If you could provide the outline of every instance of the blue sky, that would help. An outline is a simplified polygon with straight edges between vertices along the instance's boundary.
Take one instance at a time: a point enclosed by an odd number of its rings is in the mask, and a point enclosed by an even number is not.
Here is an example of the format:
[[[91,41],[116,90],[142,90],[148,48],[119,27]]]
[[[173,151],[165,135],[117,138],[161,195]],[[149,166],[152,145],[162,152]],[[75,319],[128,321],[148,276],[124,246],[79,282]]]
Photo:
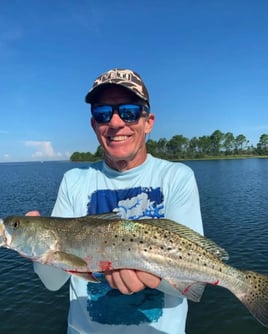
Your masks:
[[[262,134],[268,132],[268,2],[263,0],[96,0],[0,0],[0,162],[11,161],[50,160],[68,159],[74,151],[95,152],[98,144],[89,124],[90,120],[89,107],[83,100],[96,76],[113,67],[125,67],[133,69],[142,75],[150,93],[152,110],[156,116],[156,123],[150,138],[156,140],[163,138],[169,139],[174,135],[181,134],[189,139],[195,136],[209,135],[216,130],[231,132],[236,136],[243,133],[254,147]]]

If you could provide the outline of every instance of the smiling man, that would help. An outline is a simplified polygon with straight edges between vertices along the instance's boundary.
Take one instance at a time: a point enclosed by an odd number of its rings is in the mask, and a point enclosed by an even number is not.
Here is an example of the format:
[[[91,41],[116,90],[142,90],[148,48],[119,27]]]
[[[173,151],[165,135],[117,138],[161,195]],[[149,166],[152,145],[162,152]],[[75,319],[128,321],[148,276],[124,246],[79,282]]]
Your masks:
[[[198,191],[193,171],[183,163],[174,163],[152,157],[146,150],[146,138],[153,128],[155,117],[150,110],[149,94],[141,77],[136,73],[127,69],[113,69],[97,77],[86,97],[86,102],[91,104],[91,125],[104,151],[104,160],[90,164],[86,169],[75,168],[67,172],[62,180],[52,215],[64,217],[76,217],[115,211],[123,218],[130,219],[153,218],[168,218],[181,223],[201,233],[203,232]],[[70,285],[70,308],[68,322],[68,334],[84,333],[119,334],[184,334],[187,311],[187,301],[170,285],[164,279],[149,273],[126,268],[111,270],[95,274],[100,282],[99,284],[88,282],[72,275]],[[35,271],[49,289],[54,290],[62,286],[69,277],[69,275],[54,268],[34,263]]]
[[[154,115],[150,113],[149,100],[149,96],[146,88],[137,74],[127,70],[116,71],[112,70],[97,79],[93,88],[86,96],[86,102],[91,103],[92,121],[92,126],[101,145],[104,149],[105,160],[110,167],[120,171],[127,170],[137,166],[144,162],[147,156],[146,149],[146,136],[152,129],[154,121]],[[137,86],[133,86],[134,79]]]

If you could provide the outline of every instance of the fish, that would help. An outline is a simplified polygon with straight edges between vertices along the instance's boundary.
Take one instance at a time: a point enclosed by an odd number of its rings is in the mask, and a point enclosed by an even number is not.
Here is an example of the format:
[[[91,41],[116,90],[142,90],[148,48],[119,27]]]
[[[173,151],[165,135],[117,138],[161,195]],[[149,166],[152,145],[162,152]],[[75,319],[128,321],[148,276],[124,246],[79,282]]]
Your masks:
[[[220,286],[231,291],[263,326],[268,327],[268,276],[254,271],[238,269],[225,263],[229,257],[227,252],[213,241],[205,237],[182,224],[168,219],[146,219],[132,220],[124,219],[112,213],[74,218],[31,216],[10,216],[0,220],[0,246],[16,251],[21,255],[34,261],[59,268],[71,274],[95,283],[99,282],[94,273],[126,268],[148,272],[166,280],[182,296],[194,302],[199,302],[207,285]]]

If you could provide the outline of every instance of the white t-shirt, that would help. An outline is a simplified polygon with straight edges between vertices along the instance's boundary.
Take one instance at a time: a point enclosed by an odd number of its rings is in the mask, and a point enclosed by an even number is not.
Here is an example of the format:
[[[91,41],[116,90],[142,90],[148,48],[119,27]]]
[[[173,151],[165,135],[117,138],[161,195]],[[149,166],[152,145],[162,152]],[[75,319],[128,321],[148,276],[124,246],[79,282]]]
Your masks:
[[[90,164],[88,168],[75,168],[64,174],[52,215],[62,217],[78,217],[115,211],[123,218],[131,219],[152,218],[168,218],[185,225],[202,234],[203,232],[198,190],[193,172],[189,167],[181,163],[174,163],[155,158],[148,154],[145,162],[140,166],[123,172],[119,172],[110,168],[102,161]],[[68,334],[94,333],[103,334],[184,334],[187,311],[187,300],[173,293],[164,279],[158,289],[147,289],[131,295],[123,295],[117,290],[110,288],[104,277],[100,276],[101,284],[91,283],[79,278],[72,276],[70,282],[70,307],[68,321]],[[57,269],[35,263],[35,270],[47,287],[53,290],[58,289],[68,278],[67,274]]]

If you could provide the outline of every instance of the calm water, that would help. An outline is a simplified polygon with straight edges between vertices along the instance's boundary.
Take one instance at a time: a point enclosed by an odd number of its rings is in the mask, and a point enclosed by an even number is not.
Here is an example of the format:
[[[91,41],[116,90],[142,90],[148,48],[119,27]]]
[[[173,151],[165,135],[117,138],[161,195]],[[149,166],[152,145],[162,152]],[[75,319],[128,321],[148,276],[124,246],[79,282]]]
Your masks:
[[[199,186],[203,218],[206,235],[228,250],[230,257],[229,263],[234,266],[254,270],[268,274],[268,159],[247,159],[245,160],[211,161],[198,161],[186,162],[195,172]],[[50,292],[44,288],[32,270],[32,265],[29,261],[18,256],[13,252],[0,248],[0,289],[1,293],[0,304],[0,333],[41,334],[65,334],[68,305],[68,283],[59,292]],[[42,215],[49,215],[56,197],[58,187],[63,174],[67,170],[78,165],[73,163],[38,163],[0,164],[0,217],[15,214],[21,215],[30,210],[39,209]],[[237,333],[250,334],[268,334],[268,329],[258,324],[234,296],[226,290],[219,287],[207,287],[200,303],[191,303],[187,327],[187,334],[233,334]]]

